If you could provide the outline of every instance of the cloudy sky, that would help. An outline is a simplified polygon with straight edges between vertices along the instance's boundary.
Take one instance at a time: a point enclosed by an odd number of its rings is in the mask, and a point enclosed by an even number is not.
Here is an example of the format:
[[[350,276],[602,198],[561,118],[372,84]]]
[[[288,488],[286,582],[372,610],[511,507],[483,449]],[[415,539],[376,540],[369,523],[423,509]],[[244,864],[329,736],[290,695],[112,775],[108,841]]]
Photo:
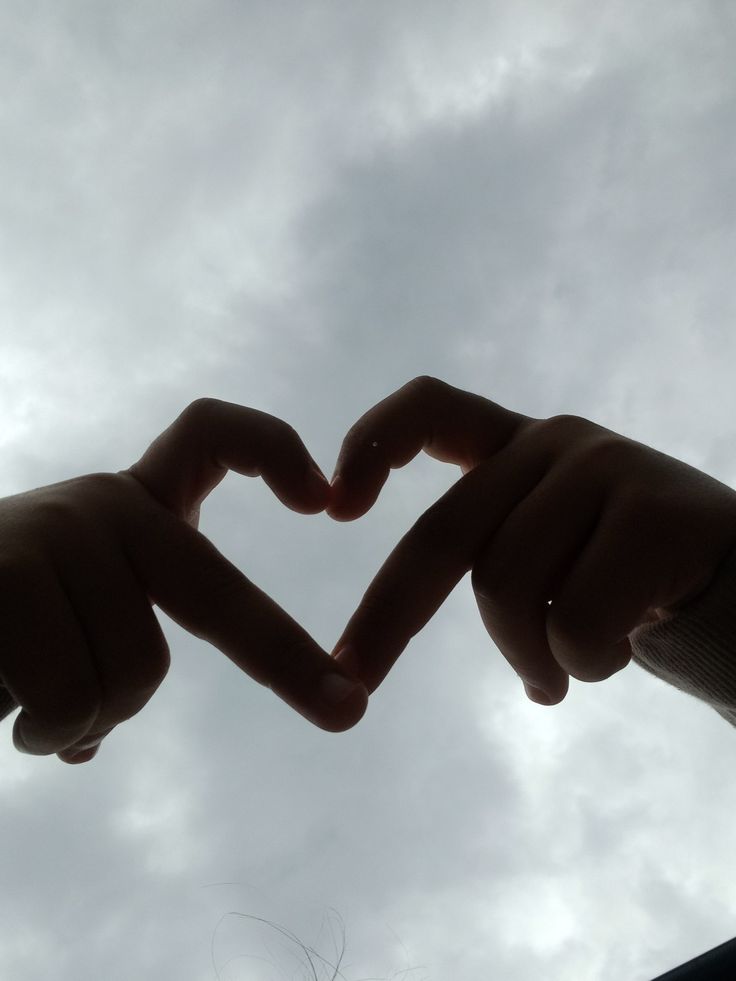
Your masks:
[[[736,487],[735,236],[736,9],[726,0],[498,2],[185,0],[117,4],[96,0],[0,0],[0,494],[7,495],[78,475],[128,467],[191,400],[205,395],[262,409],[293,424],[329,477],[344,433],[365,410],[416,375],[429,373],[529,416],[574,413],[664,451]],[[12,717],[0,723],[0,964],[14,981],[164,978],[235,981],[309,977],[283,928],[333,962],[345,936],[345,981],[365,978],[644,981],[736,935],[734,732],[713,710],[632,666],[599,685],[572,681],[567,699],[553,709],[533,705],[483,629],[467,579],[400,659],[355,729],[339,735],[321,732],[157,610],[173,655],[170,675],[142,713],[115,731],[87,766],[21,755],[11,746]],[[330,650],[384,556],[426,507],[458,478],[458,471],[424,457],[392,475],[375,508],[350,525],[286,510],[261,481],[230,473],[203,506],[200,530]]]

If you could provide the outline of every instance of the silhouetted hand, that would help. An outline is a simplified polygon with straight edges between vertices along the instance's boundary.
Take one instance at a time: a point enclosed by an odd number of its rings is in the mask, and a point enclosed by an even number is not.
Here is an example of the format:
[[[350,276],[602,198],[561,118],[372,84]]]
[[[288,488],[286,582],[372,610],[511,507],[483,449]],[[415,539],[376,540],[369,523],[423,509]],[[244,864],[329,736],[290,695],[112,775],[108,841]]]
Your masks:
[[[132,467],[117,473],[93,473],[0,500],[0,682],[21,708],[12,733],[17,749],[40,756],[55,753],[67,763],[91,760],[100,742],[115,726],[139,712],[159,686],[169,668],[169,649],[151,605],[156,604],[187,631],[213,644],[256,681],[273,689],[286,702],[323,729],[338,732],[353,725],[365,711],[368,696],[362,686],[339,702],[330,701],[321,688],[326,678],[347,675],[294,620],[238,570],[197,530],[200,504],[230,470],[251,476],[260,475],[283,503],[298,513],[315,514],[326,508],[330,488],[295,431],[279,419],[256,410],[212,399],[200,399],[190,404]]]
[[[641,624],[663,618],[699,595],[711,581],[721,561],[736,547],[736,491],[676,459],[577,416],[560,415],[547,419],[530,418],[427,376],[413,380],[366,413],[347,433],[339,455],[328,513],[338,520],[353,520],[371,509],[391,469],[404,466],[423,449],[435,459],[461,466],[464,475],[412,526],[377,573],[334,649],[337,659],[362,679],[370,692],[378,687],[412,638],[422,629],[468,570],[484,626],[501,652],[523,680],[530,698],[543,704],[559,703],[568,692],[569,676],[588,682],[603,681],[626,666],[632,657],[628,635]]]

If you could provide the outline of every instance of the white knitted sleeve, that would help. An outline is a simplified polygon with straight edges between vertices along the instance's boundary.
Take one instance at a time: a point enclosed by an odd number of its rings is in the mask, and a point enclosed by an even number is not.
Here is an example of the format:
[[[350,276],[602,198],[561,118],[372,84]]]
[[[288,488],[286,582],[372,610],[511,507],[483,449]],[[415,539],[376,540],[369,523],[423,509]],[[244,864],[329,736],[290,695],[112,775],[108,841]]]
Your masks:
[[[629,636],[633,652],[633,661],[649,672],[671,685],[710,704],[725,719],[736,727],[736,551],[724,560],[708,588],[692,601],[667,618],[657,622],[645,624],[635,629]]]

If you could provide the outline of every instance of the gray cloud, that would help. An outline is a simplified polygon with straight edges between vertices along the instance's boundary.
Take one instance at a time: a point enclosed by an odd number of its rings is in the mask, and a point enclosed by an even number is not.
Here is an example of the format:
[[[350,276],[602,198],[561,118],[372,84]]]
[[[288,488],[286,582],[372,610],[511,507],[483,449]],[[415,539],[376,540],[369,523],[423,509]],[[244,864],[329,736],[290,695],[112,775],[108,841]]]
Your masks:
[[[431,373],[529,415],[575,412],[680,457],[728,482],[733,475],[733,195],[733,15],[726,4],[655,3],[644,17],[625,3],[487,4],[343,4],[188,3],[119,7],[82,2],[2,6],[0,246],[4,311],[0,353],[4,493],[131,463],[188,402],[202,394],[255,406],[291,421],[327,471],[346,430],[368,407],[418,373]],[[726,939],[732,931],[733,790],[723,778],[733,752],[729,729],[711,710],[632,667],[602,685],[573,684],[565,702],[550,711],[531,705],[483,630],[464,581],[392,671],[357,728],[338,737],[316,730],[210,648],[161,617],[174,656],[170,676],[143,713],[109,737],[95,762],[79,769],[17,755],[4,722],[0,766],[3,801],[0,958],[14,979],[176,977],[213,980],[209,949],[215,927],[229,909],[268,917],[311,941],[330,905],[345,919],[350,979],[424,965],[413,977],[648,978]],[[329,649],[373,574],[400,536],[458,474],[424,458],[392,476],[374,510],[354,525],[288,513],[261,483],[230,475],[203,507],[201,528]],[[217,963],[265,950],[251,923],[228,916],[214,938]],[[222,969],[222,979],[267,976],[268,964],[240,959]]]

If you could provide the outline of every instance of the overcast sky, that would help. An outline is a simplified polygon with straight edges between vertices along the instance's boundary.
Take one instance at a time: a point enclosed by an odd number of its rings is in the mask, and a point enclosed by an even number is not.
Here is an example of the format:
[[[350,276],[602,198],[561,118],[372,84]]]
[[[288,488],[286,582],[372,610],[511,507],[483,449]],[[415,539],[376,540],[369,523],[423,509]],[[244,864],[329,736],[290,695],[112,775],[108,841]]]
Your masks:
[[[0,495],[131,464],[192,399],[205,395],[270,411],[294,426],[329,477],[344,433],[366,409],[416,375],[428,373],[533,417],[571,412],[655,447],[736,487],[735,311],[736,8],[726,0],[516,2],[204,0],[0,0]],[[484,631],[466,579],[396,665],[356,728],[338,735],[318,730],[158,611],[173,656],[169,676],[142,714],[115,730],[87,766],[21,755],[11,745],[12,718],[0,723],[0,965],[13,981],[137,981],[144,978],[239,981],[305,977],[292,944],[248,915],[272,921],[332,960],[345,926],[344,978],[644,981],[736,935],[734,731],[714,710],[632,666],[600,685],[571,681],[568,697],[553,709],[534,705]],[[460,474],[425,457],[392,476],[372,512],[350,525],[290,512],[257,480],[230,474],[203,506],[200,530],[330,650],[366,586],[399,537]]]

